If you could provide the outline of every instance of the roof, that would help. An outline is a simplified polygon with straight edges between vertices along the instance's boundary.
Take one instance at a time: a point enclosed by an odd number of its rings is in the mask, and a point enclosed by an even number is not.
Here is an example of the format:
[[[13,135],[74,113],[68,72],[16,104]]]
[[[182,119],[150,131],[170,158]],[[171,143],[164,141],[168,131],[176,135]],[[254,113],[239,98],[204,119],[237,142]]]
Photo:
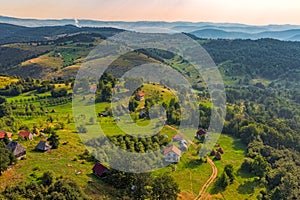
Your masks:
[[[206,131],[205,130],[201,128],[201,130],[200,128],[197,132],[197,135],[202,135],[206,134]]]
[[[177,155],[181,156],[181,150],[177,148],[177,147],[173,145],[174,146],[171,146],[166,149],[165,148],[164,154],[166,154],[172,152],[176,153]]]
[[[23,131],[19,131],[19,135],[18,133],[19,136],[28,137],[33,134],[30,133],[32,132],[21,130]]]
[[[188,149],[188,148],[187,144],[182,143],[181,145],[180,143],[180,148],[183,148]]]
[[[182,135],[181,134],[177,134],[172,137],[174,139],[182,139]]]
[[[27,150],[17,142],[13,141],[12,141],[5,147],[10,150],[15,154],[13,155],[17,155]]]
[[[38,150],[43,151],[47,151],[51,149],[51,146],[45,141],[40,141],[38,145],[37,145],[35,149]]]
[[[139,95],[138,96],[142,97],[146,95],[145,94],[141,92],[137,94]]]
[[[96,85],[92,85],[91,84],[90,89],[97,89],[97,86]]]
[[[12,136],[12,133],[4,131],[1,131],[0,134],[0,139],[3,139],[5,137],[6,133],[9,138],[13,137]]]
[[[97,162],[93,168],[94,169],[92,169],[95,174],[101,176],[104,172],[108,170],[108,167],[107,167],[102,164],[98,162]]]
[[[189,143],[185,140],[182,140],[178,143],[187,145]]]

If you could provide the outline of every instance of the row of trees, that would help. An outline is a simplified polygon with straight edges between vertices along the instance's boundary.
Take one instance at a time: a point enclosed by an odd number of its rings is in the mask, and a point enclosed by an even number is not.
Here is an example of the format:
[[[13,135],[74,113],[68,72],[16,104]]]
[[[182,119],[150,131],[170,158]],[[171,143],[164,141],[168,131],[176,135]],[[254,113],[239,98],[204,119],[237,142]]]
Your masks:
[[[143,153],[151,151],[155,151],[168,144],[170,139],[165,136],[165,135],[158,134],[151,137],[147,137],[147,138],[139,136],[125,135],[120,135],[112,136],[108,137],[108,138],[110,142],[124,150],[126,150],[132,152]],[[106,138],[100,138],[96,139],[92,139],[87,142],[86,145],[96,148],[99,147],[99,151],[101,149],[106,149],[102,147],[108,142]]]

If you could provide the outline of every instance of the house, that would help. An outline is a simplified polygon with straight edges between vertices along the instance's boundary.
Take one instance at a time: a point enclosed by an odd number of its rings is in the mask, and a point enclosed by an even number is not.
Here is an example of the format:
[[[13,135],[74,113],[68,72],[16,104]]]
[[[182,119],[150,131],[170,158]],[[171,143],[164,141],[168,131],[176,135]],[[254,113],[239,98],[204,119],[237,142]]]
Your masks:
[[[165,148],[164,154],[166,163],[167,162],[174,163],[178,163],[180,159],[181,155],[181,150],[177,148],[177,147],[173,145],[174,146],[171,146],[166,149]]]
[[[12,133],[4,131],[1,131],[0,134],[0,139],[4,139],[5,137],[5,135],[7,135],[9,139],[10,138],[11,140],[12,134]]]
[[[188,146],[185,144],[180,144],[180,145],[179,149],[183,152],[186,152],[188,150]]]
[[[142,119],[146,117],[147,116],[145,111],[143,110],[141,110],[139,114],[139,118]]]
[[[188,150],[188,142],[185,140],[181,140],[179,143],[180,147],[178,148],[183,152],[184,152]]]
[[[90,85],[90,93],[95,94],[97,89],[97,86],[96,85],[92,85],[91,87]]]
[[[92,170],[95,175],[99,177],[103,177],[108,170],[108,169],[109,168],[104,165],[98,162],[94,165],[94,166]]]
[[[36,151],[46,152],[51,150],[52,147],[45,141],[40,141],[39,143],[35,148]]]
[[[196,136],[195,137],[200,140],[201,138],[202,140],[203,136],[205,136],[206,132],[204,129],[201,128],[196,132]]]
[[[19,130],[18,136],[23,138],[27,140],[32,140],[33,138],[33,134],[31,132],[23,130],[21,130],[20,132]]]
[[[140,92],[136,94],[136,99],[137,101],[141,101],[144,100],[145,94],[142,92]]]
[[[11,150],[16,158],[19,159],[20,159],[25,156],[26,156],[26,149],[19,144],[18,142],[12,141],[6,146],[6,149]]]
[[[178,142],[182,140],[182,135],[181,134],[177,134],[173,136],[172,139],[173,142]]]

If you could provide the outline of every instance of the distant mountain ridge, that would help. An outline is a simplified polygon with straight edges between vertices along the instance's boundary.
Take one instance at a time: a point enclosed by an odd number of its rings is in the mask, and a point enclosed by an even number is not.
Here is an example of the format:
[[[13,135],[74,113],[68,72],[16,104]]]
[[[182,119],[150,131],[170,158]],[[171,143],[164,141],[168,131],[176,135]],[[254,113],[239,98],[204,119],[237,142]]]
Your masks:
[[[110,27],[120,29],[144,32],[181,32],[190,33],[200,38],[221,39],[257,39],[268,38],[291,41],[300,41],[300,25],[271,25],[257,26],[234,23],[222,23],[200,22],[182,22],[146,21],[129,22],[121,21],[102,21],[82,19],[26,19],[3,16],[0,16],[0,23],[6,23],[14,25],[25,26],[23,29],[30,27],[35,28],[43,26],[60,26],[73,25],[73,29],[84,27],[92,27],[96,28],[103,27]],[[9,31],[14,31],[10,32],[3,30],[3,25],[0,28],[0,33],[5,35],[14,33],[13,32],[19,28],[11,26]]]
[[[62,35],[67,35],[79,33],[95,33],[99,34],[104,38],[109,37],[124,30],[114,28],[104,27],[100,28],[86,27],[77,27],[73,25],[55,26],[30,27],[20,26],[9,24],[4,23],[0,23],[0,44],[4,44],[20,42],[26,42],[45,41],[49,40],[54,39]]]
[[[295,29],[280,31],[265,31],[257,33],[249,33],[241,32],[227,31],[216,29],[201,29],[203,30],[198,30],[190,33],[196,36],[201,38],[218,39],[254,39],[252,40],[268,38],[281,40],[288,41],[300,41],[300,29]]]

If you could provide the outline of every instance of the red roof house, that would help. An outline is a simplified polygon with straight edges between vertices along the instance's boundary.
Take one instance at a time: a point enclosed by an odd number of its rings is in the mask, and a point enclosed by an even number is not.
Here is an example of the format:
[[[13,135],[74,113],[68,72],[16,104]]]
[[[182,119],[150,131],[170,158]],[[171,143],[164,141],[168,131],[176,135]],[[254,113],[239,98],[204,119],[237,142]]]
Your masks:
[[[4,135],[7,135],[9,139],[10,138],[12,137],[12,133],[4,131],[1,131],[0,134],[0,139],[2,139],[6,136]]]
[[[177,147],[173,145],[174,146],[171,146],[166,149],[165,148],[164,154],[166,163],[167,162],[174,163],[178,163],[180,159],[181,155],[181,150],[177,148]]]
[[[93,172],[96,176],[103,177],[105,172],[108,170],[108,167],[107,167],[102,164],[98,162],[97,162],[93,168],[93,170],[92,168]]]
[[[181,134],[177,134],[173,136],[172,139],[174,142],[177,142],[182,140],[182,135]]]
[[[20,130],[18,136],[21,137],[25,138],[23,139],[32,140],[33,138],[33,134],[31,132],[22,130],[21,132]]]
[[[92,85],[91,87],[90,85],[90,93],[95,93],[97,89],[97,86],[96,85]]]
[[[136,100],[140,101],[144,100],[145,94],[143,92],[139,92],[136,96]]]

